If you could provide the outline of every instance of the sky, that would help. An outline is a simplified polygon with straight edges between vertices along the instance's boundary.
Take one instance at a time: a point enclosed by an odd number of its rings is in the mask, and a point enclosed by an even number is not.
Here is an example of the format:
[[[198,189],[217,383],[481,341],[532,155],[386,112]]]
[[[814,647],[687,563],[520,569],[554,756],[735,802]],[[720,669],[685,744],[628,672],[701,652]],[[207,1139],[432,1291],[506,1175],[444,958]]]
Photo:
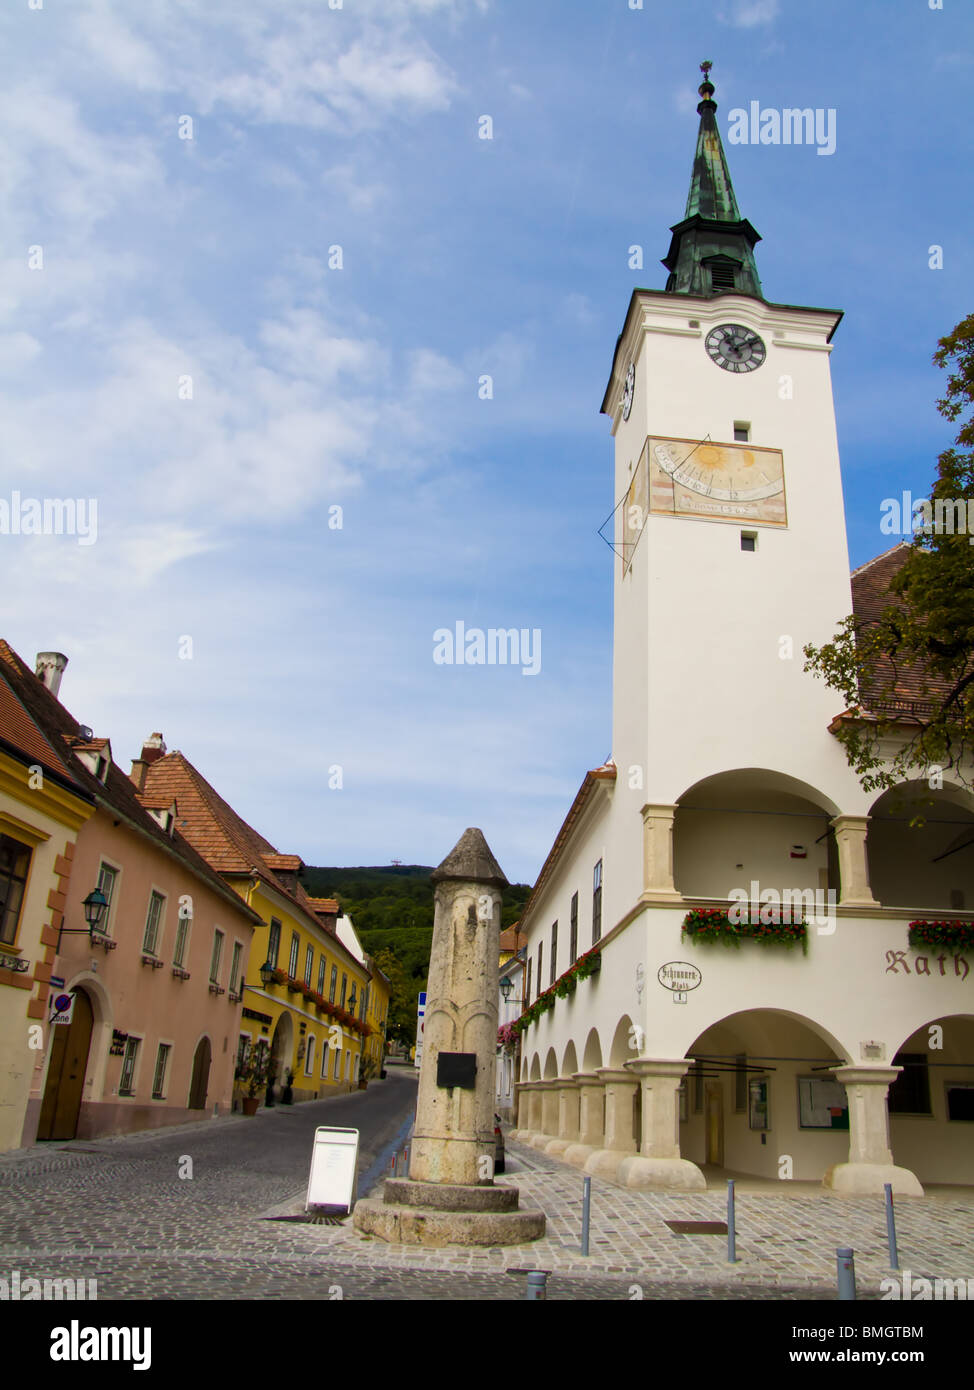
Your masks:
[[[468,825],[481,827],[509,880],[533,882],[583,776],[611,753],[611,553],[597,532],[612,509],[612,438],[600,405],[632,288],[663,288],[670,227],[683,216],[697,131],[699,62],[711,59],[722,135],[740,208],[763,237],[755,255],[768,300],[844,309],[831,360],[852,566],[890,546],[879,528],[883,498],[928,491],[952,428],[935,410],[945,375],[930,362],[938,340],[973,309],[971,91],[974,6],[955,0],[433,0],[6,0],[0,21],[0,501],[82,498],[74,535],[0,534],[0,632],[29,663],[41,649],[67,654],[62,703],[102,737],[123,769],[157,729],[276,847],[314,864],[439,863]],[[836,148],[729,143],[729,112],[750,107],[832,110]],[[531,658],[520,665],[438,663],[436,632],[458,624],[531,633]],[[630,246],[643,247],[644,269],[631,269]]]

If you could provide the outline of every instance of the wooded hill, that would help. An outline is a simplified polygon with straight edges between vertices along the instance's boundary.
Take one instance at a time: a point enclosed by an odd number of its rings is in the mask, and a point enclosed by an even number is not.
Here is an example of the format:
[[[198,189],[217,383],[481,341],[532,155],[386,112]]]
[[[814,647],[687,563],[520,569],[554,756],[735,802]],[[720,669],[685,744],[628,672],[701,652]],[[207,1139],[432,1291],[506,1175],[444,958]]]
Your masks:
[[[336,898],[352,922],[364,949],[391,979],[393,984],[392,1029],[403,1041],[414,1042],[417,993],[426,989],[433,925],[433,886],[429,880],[434,868],[420,865],[390,865],[353,867],[305,867],[301,879],[310,896]],[[531,891],[530,885],[516,884],[504,891],[502,909],[502,929],[518,920]]]

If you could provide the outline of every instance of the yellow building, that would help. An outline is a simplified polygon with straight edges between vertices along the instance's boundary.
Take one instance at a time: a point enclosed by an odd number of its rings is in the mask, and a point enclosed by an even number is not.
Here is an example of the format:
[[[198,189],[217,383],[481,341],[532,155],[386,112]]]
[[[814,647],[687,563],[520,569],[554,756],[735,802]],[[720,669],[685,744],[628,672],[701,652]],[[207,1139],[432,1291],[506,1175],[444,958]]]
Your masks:
[[[178,804],[178,830],[207,862],[218,871],[260,917],[264,926],[256,928],[245,979],[241,1027],[237,1050],[240,1060],[255,1046],[269,1048],[271,1097],[279,1102],[290,1075],[294,1101],[310,1100],[353,1090],[358,1084],[369,1028],[367,1020],[369,971],[339,938],[336,929],[338,902],[309,898],[298,878],[304,865],[298,856],[281,854],[230,807],[179,751],[169,754],[150,742],[143,748],[144,790]]]
[[[369,1060],[368,1070],[373,1077],[379,1077],[384,1066],[386,1033],[391,995],[391,983],[371,957],[366,956],[365,961],[371,977],[368,988],[366,1021],[372,1030],[366,1042],[366,1055]]]
[[[31,1084],[36,1065],[45,1057],[51,974],[69,893],[80,901],[96,884],[71,884],[70,877],[78,829],[95,811],[93,800],[74,779],[56,749],[56,737],[47,734],[17,693],[21,681],[34,679],[5,642],[0,641],[0,1058],[0,1151],[21,1147]],[[36,676],[56,692],[67,659],[53,652],[39,655]]]

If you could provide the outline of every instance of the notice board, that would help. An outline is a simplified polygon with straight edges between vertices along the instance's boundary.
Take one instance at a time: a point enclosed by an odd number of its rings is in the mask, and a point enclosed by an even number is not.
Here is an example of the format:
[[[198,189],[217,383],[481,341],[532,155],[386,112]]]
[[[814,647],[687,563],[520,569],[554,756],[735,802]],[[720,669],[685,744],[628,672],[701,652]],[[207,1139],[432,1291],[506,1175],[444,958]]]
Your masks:
[[[317,1209],[331,1214],[348,1213],[354,1203],[357,1173],[359,1130],[331,1127],[318,1127],[315,1132],[306,1205],[306,1210]]]

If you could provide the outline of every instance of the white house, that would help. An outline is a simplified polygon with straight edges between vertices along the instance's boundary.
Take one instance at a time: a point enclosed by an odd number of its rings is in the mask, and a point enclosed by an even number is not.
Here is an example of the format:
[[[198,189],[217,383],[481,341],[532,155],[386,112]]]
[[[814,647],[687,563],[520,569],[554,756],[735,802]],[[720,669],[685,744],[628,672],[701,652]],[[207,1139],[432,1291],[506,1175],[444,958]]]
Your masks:
[[[832,731],[844,713],[834,693],[803,670],[803,646],[830,640],[844,616],[877,602],[904,554],[899,547],[850,575],[830,370],[838,310],[772,303],[764,297],[753,255],[758,235],[739,212],[718,131],[712,83],[700,86],[700,128],[685,218],[672,229],[666,290],[634,290],[614,354],[603,406],[615,438],[613,745],[608,763],[587,773],[526,906],[528,1008],[561,980],[551,1007],[523,1028],[518,1134],[584,1168],[632,1186],[704,1187],[704,1168],[824,1182],[845,1192],[921,1192],[921,1184],[971,1182],[974,1177],[974,948],[910,947],[907,928],[917,918],[971,925],[974,902],[974,800],[947,775],[922,831],[907,826],[922,779],[879,797],[864,793]],[[730,948],[686,934],[688,914],[738,906],[765,935]],[[807,921],[806,950],[773,939],[790,890],[802,890],[793,918]],[[577,959],[599,973],[565,979]]]

